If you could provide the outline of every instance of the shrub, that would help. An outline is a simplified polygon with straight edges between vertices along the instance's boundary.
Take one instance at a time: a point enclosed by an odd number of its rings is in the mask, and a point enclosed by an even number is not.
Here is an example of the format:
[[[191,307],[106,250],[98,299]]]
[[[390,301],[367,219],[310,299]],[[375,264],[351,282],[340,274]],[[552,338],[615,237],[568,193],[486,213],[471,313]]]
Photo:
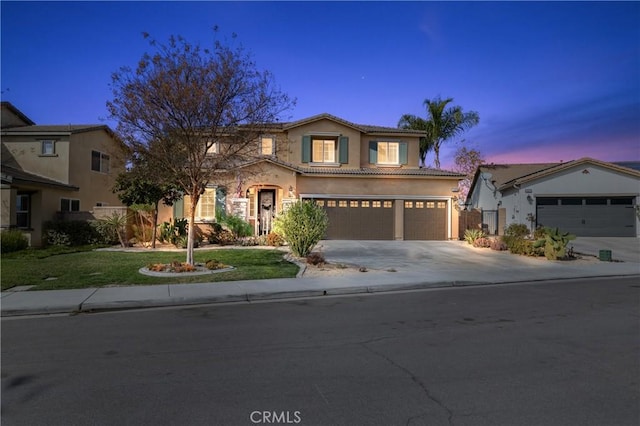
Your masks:
[[[113,212],[111,216],[97,220],[95,223],[96,228],[99,229],[102,234],[109,235],[115,235],[123,248],[127,246],[126,235],[127,215],[116,212]]]
[[[283,237],[288,244],[293,254],[299,257],[306,257],[311,251],[314,246],[324,237],[328,224],[328,218],[324,209],[312,201],[298,201],[290,205],[287,210],[279,215],[274,222],[274,231]]]
[[[485,248],[489,248],[491,245],[491,240],[485,237],[481,237],[472,242],[474,247]]]
[[[284,239],[278,234],[274,232],[271,232],[267,235],[266,240],[266,245],[275,247],[279,247],[283,245],[284,245]]]
[[[23,250],[28,247],[28,240],[22,232],[16,229],[11,229],[0,232],[0,250],[3,254]]]
[[[229,231],[223,228],[219,223],[215,222],[209,224],[211,228],[207,235],[207,238],[210,244],[214,244],[225,245],[233,244],[236,240],[233,234]]]
[[[87,221],[49,221],[44,223],[43,234],[46,237],[44,241],[44,245],[79,246],[107,242],[104,234],[100,232],[96,223],[91,223]]]
[[[205,267],[210,270],[214,270],[223,269],[229,267],[228,265],[224,264],[219,261],[214,259],[210,259],[205,262]]]
[[[233,234],[236,239],[251,236],[253,233],[253,228],[250,223],[249,223],[240,217],[233,215],[227,215],[224,210],[218,210],[216,213],[216,221],[225,227]]]
[[[533,244],[535,248],[543,250],[545,257],[550,260],[556,260],[564,258],[566,255],[566,247],[568,242],[576,238],[576,236],[567,232],[562,232],[557,228],[552,229],[552,228],[545,227],[541,233],[542,237]]]
[[[500,239],[492,239],[490,245],[491,250],[504,251],[508,249],[506,244]]]
[[[529,234],[529,230],[526,224],[510,224],[505,230],[505,236],[524,237],[528,235]]]
[[[185,218],[172,220],[171,217],[168,222],[164,222],[159,226],[159,230],[157,238],[160,242],[173,244],[177,246],[181,246],[183,241],[188,237],[188,219]]]
[[[475,241],[480,238],[485,237],[485,235],[483,231],[479,229],[467,229],[464,234],[464,240],[469,244],[474,244]]]
[[[306,258],[307,263],[313,265],[317,266],[321,266],[325,264],[327,262],[326,261],[322,253],[314,252],[307,255]]]

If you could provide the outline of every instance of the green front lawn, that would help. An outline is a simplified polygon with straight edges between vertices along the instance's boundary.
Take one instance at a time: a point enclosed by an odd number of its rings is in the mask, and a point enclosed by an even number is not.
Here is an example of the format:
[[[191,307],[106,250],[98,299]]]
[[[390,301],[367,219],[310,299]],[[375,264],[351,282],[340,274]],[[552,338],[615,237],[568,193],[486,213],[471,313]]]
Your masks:
[[[232,249],[198,250],[194,254],[196,262],[204,262],[210,259],[214,259],[237,268],[231,271],[198,276],[160,278],[143,275],[138,272],[140,268],[152,263],[168,263],[172,261],[184,261],[186,257],[185,252],[155,252],[151,251],[129,252],[83,251],[67,253],[63,249],[60,255],[48,250],[29,250],[1,255],[1,284],[2,290],[21,285],[35,285],[34,290],[72,289],[113,285],[140,285],[178,283],[212,282],[295,277],[298,270],[297,266],[286,261],[283,257],[284,253],[277,250],[249,249]]]

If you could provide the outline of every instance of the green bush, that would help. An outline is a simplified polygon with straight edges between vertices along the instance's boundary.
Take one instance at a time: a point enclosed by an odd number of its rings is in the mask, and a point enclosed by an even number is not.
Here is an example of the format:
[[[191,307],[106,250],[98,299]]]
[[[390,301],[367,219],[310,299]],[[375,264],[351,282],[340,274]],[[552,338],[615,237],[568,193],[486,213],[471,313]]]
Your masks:
[[[467,229],[464,234],[464,239],[468,244],[472,245],[477,239],[485,237],[485,235],[483,231],[479,229]]]
[[[524,237],[528,235],[529,234],[529,230],[526,224],[514,224],[516,223],[509,225],[505,230],[505,236]]]
[[[290,206],[287,210],[279,215],[274,222],[274,232],[282,236],[289,246],[293,254],[298,257],[306,257],[311,251],[314,246],[324,237],[328,224],[328,218],[324,209],[312,201],[297,201]]]
[[[236,239],[251,236],[253,233],[253,228],[250,223],[239,217],[234,215],[227,215],[225,211],[220,209],[216,213],[216,221],[225,227],[233,234]]]
[[[28,247],[28,240],[20,230],[14,229],[4,231],[0,232],[0,250],[3,254],[23,250]]]
[[[185,218],[172,220],[171,217],[168,222],[160,223],[157,237],[160,242],[173,244],[177,246],[181,245],[183,241],[188,235],[188,219]]]
[[[105,241],[104,235],[100,233],[96,227],[87,221],[49,221],[44,223],[43,234],[45,236],[44,245],[77,246],[104,243]]]
[[[551,228],[545,227],[541,233],[540,231],[541,238],[539,239],[533,244],[536,249],[542,250],[546,258],[550,260],[556,260],[564,258],[566,255],[566,249],[568,242],[576,238],[576,236],[567,232],[562,232],[557,228]]]
[[[103,235],[110,235],[112,240],[115,237],[122,247],[126,247],[128,245],[126,228],[128,216],[114,211],[110,216],[96,220],[94,227]]]

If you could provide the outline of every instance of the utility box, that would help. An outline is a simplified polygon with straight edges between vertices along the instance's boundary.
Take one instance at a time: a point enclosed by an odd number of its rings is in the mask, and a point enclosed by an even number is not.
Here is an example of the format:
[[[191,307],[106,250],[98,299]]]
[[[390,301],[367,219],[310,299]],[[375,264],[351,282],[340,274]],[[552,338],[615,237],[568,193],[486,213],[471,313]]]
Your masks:
[[[611,262],[612,260],[612,251],[610,250],[599,250],[599,260],[602,261],[606,261]]]

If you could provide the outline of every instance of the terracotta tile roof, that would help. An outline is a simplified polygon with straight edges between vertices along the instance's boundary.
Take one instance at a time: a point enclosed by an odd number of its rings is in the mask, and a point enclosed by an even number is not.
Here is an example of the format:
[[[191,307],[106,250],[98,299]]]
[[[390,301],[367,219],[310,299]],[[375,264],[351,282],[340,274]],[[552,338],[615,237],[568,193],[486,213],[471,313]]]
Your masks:
[[[516,179],[554,167],[562,163],[525,163],[523,164],[495,164],[483,165],[478,168],[480,172],[488,173],[492,174],[489,180],[497,187],[500,187]]]
[[[299,166],[274,158],[266,158],[248,163],[244,167],[261,162],[269,162],[289,169],[304,175],[315,175],[354,176],[358,175],[363,176],[414,176],[435,177],[464,178],[464,175],[459,173],[445,170],[441,170],[430,168],[397,168],[393,167],[383,168],[354,168],[332,167],[319,167]]]
[[[374,134],[378,133],[385,134],[393,133],[396,134],[404,134],[418,136],[422,135],[422,132],[409,129],[402,129],[394,127],[378,126],[374,125],[358,124],[348,121],[336,116],[327,113],[323,113],[295,121],[280,123],[267,123],[266,126],[277,126],[278,129],[286,130],[317,121],[324,119],[327,119],[354,129],[363,133]]]

